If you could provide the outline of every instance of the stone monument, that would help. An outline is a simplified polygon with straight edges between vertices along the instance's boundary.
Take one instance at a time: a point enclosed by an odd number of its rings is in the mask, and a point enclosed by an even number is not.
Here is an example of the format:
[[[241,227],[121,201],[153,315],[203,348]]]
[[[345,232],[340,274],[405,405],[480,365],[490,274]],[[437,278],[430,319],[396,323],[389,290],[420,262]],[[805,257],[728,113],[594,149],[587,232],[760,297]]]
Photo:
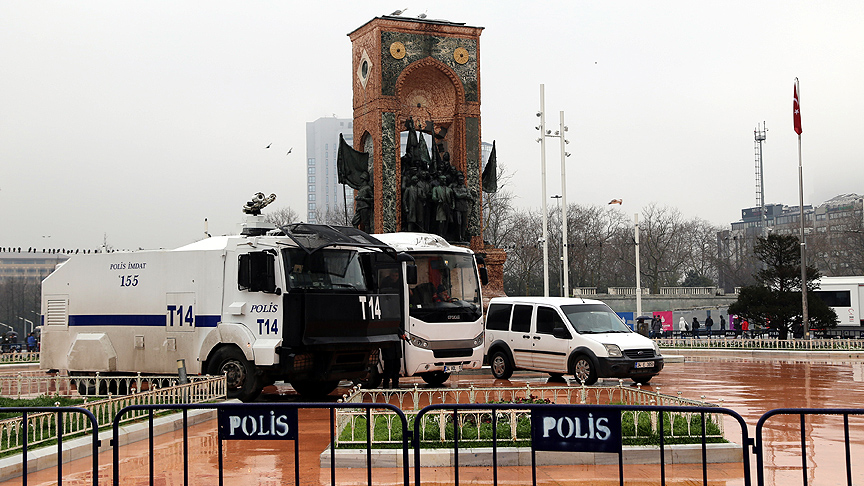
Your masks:
[[[375,17],[349,34],[352,46],[353,109],[354,113],[354,149],[368,154],[368,170],[373,201],[367,232],[425,231],[440,234],[453,243],[467,245],[478,254],[485,255],[490,277],[489,291],[494,294],[503,289],[501,267],[506,256],[503,250],[485,247],[482,235],[482,179],[479,62],[481,28],[448,21],[394,16]],[[401,154],[400,139],[402,131],[409,133],[406,151]],[[432,140],[431,148],[426,144],[425,137]]]

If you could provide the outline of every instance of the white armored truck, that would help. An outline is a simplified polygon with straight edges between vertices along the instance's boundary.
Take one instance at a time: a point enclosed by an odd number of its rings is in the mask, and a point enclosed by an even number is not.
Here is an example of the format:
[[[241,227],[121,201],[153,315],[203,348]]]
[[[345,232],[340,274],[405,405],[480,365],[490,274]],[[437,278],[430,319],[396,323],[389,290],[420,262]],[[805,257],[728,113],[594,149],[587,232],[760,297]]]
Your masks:
[[[402,279],[402,259],[394,249],[355,228],[305,224],[296,224],[276,229],[247,206],[247,220],[240,235],[213,237],[173,250],[119,252],[81,255],[72,257],[42,282],[42,369],[64,371],[71,375],[150,373],[157,374],[178,373],[178,360],[183,359],[188,374],[227,375],[228,396],[246,401],[256,399],[263,387],[276,381],[289,381],[302,396],[318,396],[332,392],[341,380],[363,378],[378,362],[378,349],[398,343],[405,312],[400,291],[378,286],[382,275],[391,278],[395,270]]]

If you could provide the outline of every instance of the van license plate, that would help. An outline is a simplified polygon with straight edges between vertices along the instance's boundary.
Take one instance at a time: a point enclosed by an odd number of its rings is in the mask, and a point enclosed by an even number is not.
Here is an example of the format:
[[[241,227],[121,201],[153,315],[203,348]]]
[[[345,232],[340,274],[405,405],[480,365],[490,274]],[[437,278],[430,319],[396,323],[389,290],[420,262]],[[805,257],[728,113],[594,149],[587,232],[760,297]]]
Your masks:
[[[448,365],[444,367],[444,372],[447,373],[457,373],[462,371],[462,365]]]
[[[652,368],[654,367],[654,363],[652,362],[636,362],[635,365],[636,368]]]

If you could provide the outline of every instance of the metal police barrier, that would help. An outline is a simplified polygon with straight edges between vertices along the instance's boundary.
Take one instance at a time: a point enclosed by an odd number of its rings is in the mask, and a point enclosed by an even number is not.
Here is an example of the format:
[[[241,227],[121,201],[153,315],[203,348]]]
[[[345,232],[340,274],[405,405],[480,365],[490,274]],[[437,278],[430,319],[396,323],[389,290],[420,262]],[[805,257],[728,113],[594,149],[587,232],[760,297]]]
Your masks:
[[[403,479],[405,486],[409,484],[409,472],[408,447],[410,436],[405,415],[398,407],[383,403],[214,403],[210,404],[162,405],[137,405],[125,407],[118,412],[113,421],[113,444],[119,444],[120,421],[126,412],[147,411],[149,450],[149,470],[150,484],[154,484],[154,414],[158,411],[181,411],[183,436],[183,485],[189,485],[189,458],[188,415],[190,410],[215,410],[217,414],[218,437],[217,444],[219,486],[224,482],[223,459],[223,442],[227,440],[286,440],[294,442],[294,484],[300,484],[300,435],[303,431],[298,415],[299,409],[329,409],[330,484],[336,484],[336,462],[335,445],[338,426],[335,414],[336,409],[365,409],[367,445],[366,456],[367,484],[372,485],[372,464],[371,445],[374,423],[371,412],[380,409],[396,415],[402,428]],[[120,485],[120,447],[113,447],[113,485]]]
[[[847,485],[852,485],[852,478],[849,423],[849,415],[864,415],[864,409],[812,409],[787,408],[772,410],[764,414],[757,423],[755,431],[756,444],[753,450],[757,457],[757,486],[765,486],[765,469],[764,465],[765,445],[763,434],[767,420],[778,415],[798,416],[800,424],[800,439],[803,485],[808,486],[808,470],[805,425],[805,418],[809,415],[823,416],[827,415],[842,416],[843,420],[844,443],[845,447],[845,468]]]
[[[30,444],[30,434],[39,435],[49,435],[57,439],[57,485],[63,485],[63,470],[64,420],[64,414],[82,414],[90,423],[90,430],[92,449],[92,482],[94,486],[98,485],[98,450],[100,443],[98,436],[99,431],[96,418],[91,411],[75,407],[5,407],[0,409],[0,413],[21,413],[21,423],[17,425],[12,424],[12,432],[4,430],[2,439],[6,442],[12,442],[17,439],[17,435],[23,433],[21,438],[22,458],[22,485],[26,486],[28,477],[28,451]],[[55,421],[42,421],[37,417],[55,417]]]
[[[656,413],[660,472],[660,484],[666,484],[666,412],[671,417],[677,414],[699,417],[702,473],[702,484],[708,485],[707,449],[707,416],[712,415],[725,415],[735,420],[741,429],[740,459],[743,471],[743,485],[751,485],[750,460],[748,447],[752,446],[746,424],[739,414],[731,410],[719,407],[649,406],[607,405],[511,404],[510,404],[435,404],[423,408],[415,418],[411,444],[414,449],[414,484],[421,485],[421,443],[423,436],[424,416],[434,413],[452,412],[452,446],[453,452],[454,484],[459,484],[459,448],[460,440],[459,413],[487,411],[491,424],[492,458],[492,484],[498,485],[498,464],[499,446],[498,429],[499,411],[523,410],[530,412],[530,448],[532,484],[536,486],[536,451],[594,452],[618,454],[619,484],[624,485],[624,450],[622,444],[622,412],[643,412]]]

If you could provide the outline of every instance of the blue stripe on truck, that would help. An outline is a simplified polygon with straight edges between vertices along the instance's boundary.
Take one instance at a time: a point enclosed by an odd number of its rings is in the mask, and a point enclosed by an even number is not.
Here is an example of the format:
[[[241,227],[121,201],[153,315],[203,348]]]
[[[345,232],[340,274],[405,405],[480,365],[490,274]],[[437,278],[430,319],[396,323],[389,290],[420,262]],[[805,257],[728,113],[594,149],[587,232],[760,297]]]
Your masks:
[[[166,315],[69,315],[69,326],[135,326],[166,327]],[[196,315],[196,327],[216,327],[221,320],[219,315]]]

